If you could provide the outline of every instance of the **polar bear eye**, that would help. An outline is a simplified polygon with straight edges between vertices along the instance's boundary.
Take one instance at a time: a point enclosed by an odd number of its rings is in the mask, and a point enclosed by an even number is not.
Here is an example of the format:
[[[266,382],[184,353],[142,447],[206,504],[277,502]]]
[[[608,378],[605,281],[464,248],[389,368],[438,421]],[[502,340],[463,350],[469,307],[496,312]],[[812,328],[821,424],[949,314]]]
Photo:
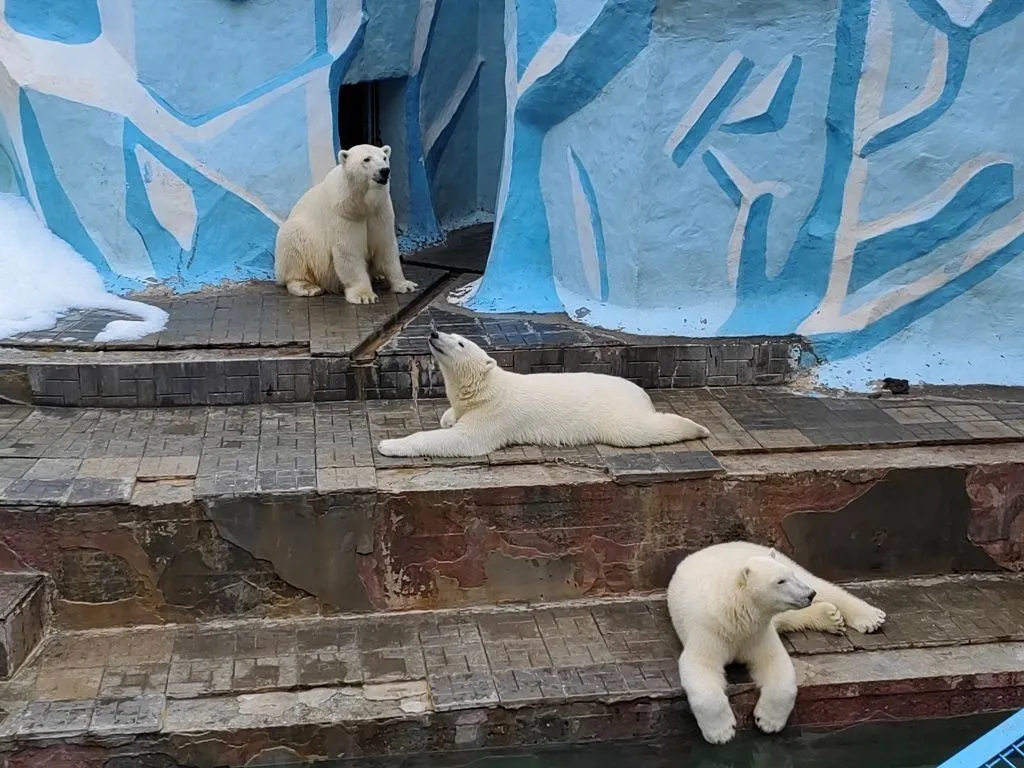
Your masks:
[[[781,585],[785,584],[786,580],[785,578],[780,578],[779,580],[778,578],[777,584]]]
[[[365,157],[363,161],[365,163],[369,163],[370,159],[369,157]]]
[[[464,344],[463,342],[459,342],[458,346],[464,348]]]

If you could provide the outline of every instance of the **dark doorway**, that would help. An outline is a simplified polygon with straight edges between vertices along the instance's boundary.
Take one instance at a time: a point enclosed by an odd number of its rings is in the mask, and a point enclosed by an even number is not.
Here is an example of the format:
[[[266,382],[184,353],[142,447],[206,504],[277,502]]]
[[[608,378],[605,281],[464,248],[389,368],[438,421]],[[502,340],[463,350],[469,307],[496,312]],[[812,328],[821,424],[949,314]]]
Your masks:
[[[379,83],[374,81],[342,85],[339,92],[338,127],[341,149],[347,149],[360,144],[382,145],[381,136],[381,103]]]

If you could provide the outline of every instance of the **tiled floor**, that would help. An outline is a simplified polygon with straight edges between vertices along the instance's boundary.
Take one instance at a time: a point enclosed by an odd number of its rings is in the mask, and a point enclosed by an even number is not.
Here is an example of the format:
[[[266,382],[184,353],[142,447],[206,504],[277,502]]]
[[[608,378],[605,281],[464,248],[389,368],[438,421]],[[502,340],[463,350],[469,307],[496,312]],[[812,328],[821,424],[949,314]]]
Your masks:
[[[152,627],[53,635],[10,683],[0,684],[0,708],[13,713],[0,727],[0,736],[96,727],[97,718],[131,726],[143,712],[156,723],[162,710],[181,706],[210,698],[283,690],[349,687],[349,699],[373,692],[414,701],[438,711],[616,697],[651,697],[679,694],[678,645],[661,598],[575,602],[549,606],[276,622],[240,622],[207,626]],[[838,636],[798,633],[787,637],[787,647],[795,655],[1003,642],[1024,639],[1024,595],[1013,577],[955,578],[867,583],[853,590],[889,612],[883,631],[869,636],[850,633]]]
[[[268,282],[242,285],[214,293],[194,294],[146,301],[169,311],[168,325],[160,332],[135,341],[98,344],[92,340],[111,320],[126,319],[127,315],[98,311],[73,311],[62,317],[54,328],[44,331],[27,333],[2,341],[2,346],[31,348],[54,347],[73,350],[103,349],[163,350],[243,347],[278,347],[294,345],[309,348],[312,354],[344,356],[379,332],[401,310],[447,277],[445,271],[409,265],[406,276],[420,285],[417,292],[397,295],[386,290],[381,291],[379,303],[356,307],[335,294],[303,299],[291,296],[280,287]]]
[[[651,394],[658,408],[690,417],[712,430],[708,440],[646,449],[620,449],[597,445],[568,449],[512,447],[478,459],[396,459],[381,456],[375,449],[380,440],[436,427],[446,401],[383,401],[163,409],[56,409],[0,406],[0,504],[80,504],[125,503],[141,484],[171,480],[200,496],[309,491],[374,490],[376,470],[406,467],[555,463],[603,470],[621,482],[698,477],[722,471],[714,455],[748,452],[802,451],[865,446],[904,446],[1024,440],[1024,404],[1014,402],[806,397],[773,387],[659,391]]]

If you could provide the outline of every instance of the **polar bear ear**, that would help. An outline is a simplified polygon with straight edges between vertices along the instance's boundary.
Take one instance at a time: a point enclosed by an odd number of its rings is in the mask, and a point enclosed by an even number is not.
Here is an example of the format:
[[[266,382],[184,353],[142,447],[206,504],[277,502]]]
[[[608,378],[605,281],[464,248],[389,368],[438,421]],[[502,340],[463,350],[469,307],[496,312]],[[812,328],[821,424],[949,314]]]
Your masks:
[[[484,367],[485,372],[488,372],[494,369],[497,365],[496,361],[492,357],[487,357],[485,362]]]
[[[744,566],[741,570],[738,577],[738,586],[742,588],[745,587],[748,582],[749,578],[751,574],[751,568],[748,566]]]
[[[773,559],[777,559],[777,551],[773,548],[769,550],[769,558],[775,560]]]
[[[390,158],[391,153],[391,149],[390,145],[385,145],[381,148],[385,158]]]
[[[344,149],[343,149],[338,152],[337,158],[339,164],[344,164],[348,157],[349,151]]]

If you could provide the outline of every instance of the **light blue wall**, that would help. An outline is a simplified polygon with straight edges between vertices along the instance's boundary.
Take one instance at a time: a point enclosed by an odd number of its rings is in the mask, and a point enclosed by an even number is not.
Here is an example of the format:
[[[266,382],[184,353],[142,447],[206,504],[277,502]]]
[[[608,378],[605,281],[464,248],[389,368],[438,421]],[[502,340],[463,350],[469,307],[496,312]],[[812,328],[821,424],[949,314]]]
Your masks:
[[[275,231],[298,197],[332,167],[337,146],[337,91],[341,84],[383,79],[383,140],[393,146],[393,191],[402,244],[407,248],[438,240],[447,227],[493,215],[496,174],[480,177],[500,154],[504,125],[502,24],[493,24],[495,13],[479,13],[476,0],[7,0],[0,21],[6,40],[0,51],[0,185],[26,194],[54,230],[94,263],[112,289],[124,291],[155,281],[183,291],[222,281],[270,277]],[[484,79],[499,86],[481,97],[478,86]],[[457,89],[469,70],[471,88]]]
[[[507,94],[510,113],[496,235],[486,274],[468,305],[481,311],[565,311],[587,323],[639,333],[694,336],[803,334],[827,362],[819,372],[826,384],[862,387],[871,379],[892,375],[937,382],[1024,383],[1022,316],[1024,221],[1021,187],[1024,101],[1024,0],[774,0],[736,0],[726,8],[716,0],[546,0],[507,0],[506,41],[517,62]]]

